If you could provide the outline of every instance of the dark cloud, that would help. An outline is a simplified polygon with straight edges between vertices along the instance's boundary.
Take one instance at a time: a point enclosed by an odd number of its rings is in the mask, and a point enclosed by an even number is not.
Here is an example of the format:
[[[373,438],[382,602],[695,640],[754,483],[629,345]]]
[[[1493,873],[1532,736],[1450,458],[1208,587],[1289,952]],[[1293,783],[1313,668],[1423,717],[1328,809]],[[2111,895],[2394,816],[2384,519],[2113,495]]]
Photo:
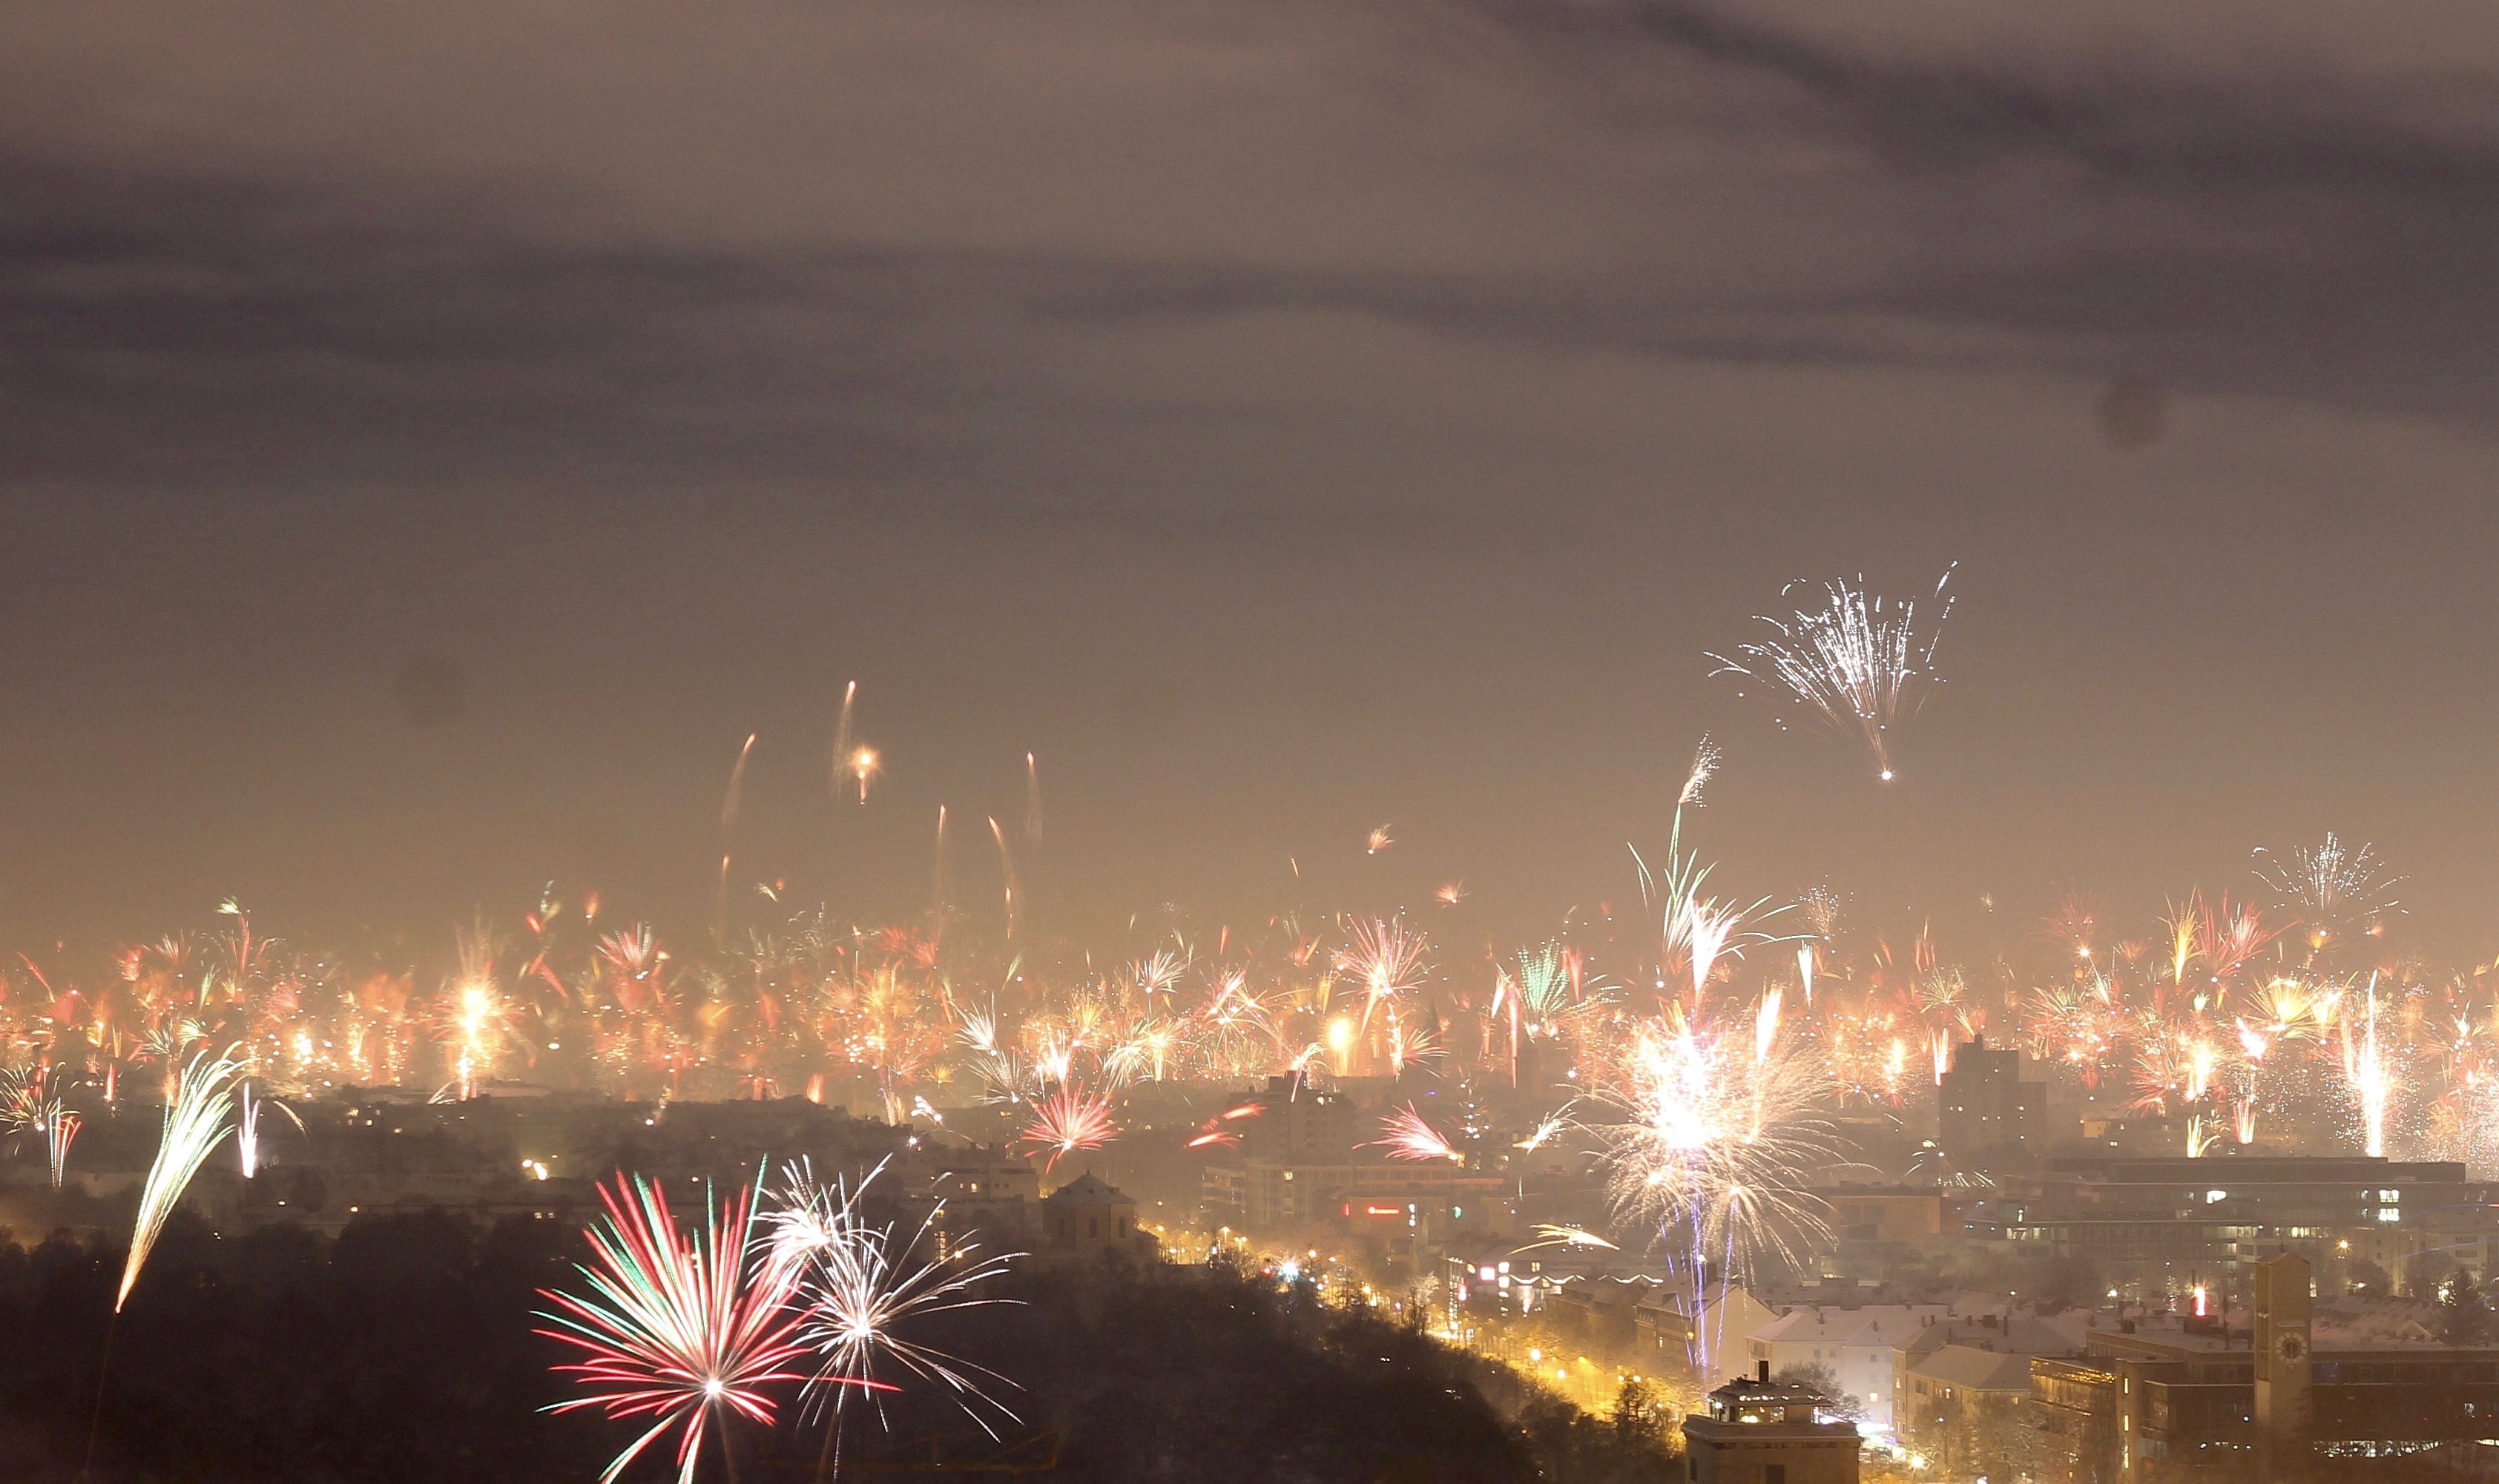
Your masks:
[[[892,259],[819,252],[803,260],[532,238],[480,202],[180,172],[99,172],[69,161],[0,160],[0,197],[21,204],[0,230],[0,399],[18,434],[0,447],[0,478],[210,481],[286,476],[504,476],[558,467],[663,476],[700,472],[837,474],[891,471],[910,462],[913,440],[897,426],[912,407],[943,395],[916,373],[902,341],[921,300]]]
[[[1733,758],[1711,843],[1761,882],[1880,878],[1898,840],[1845,787],[1854,762],[1703,683],[1703,661],[1796,575],[1920,584],[1961,561],[1951,687],[1906,739],[1945,892],[2075,876],[2177,891],[2262,841],[2345,829],[2473,904],[2496,888],[2477,822],[2499,805],[2479,743],[2498,718],[2442,657],[2499,640],[2460,592],[2491,537],[2489,411],[2499,388],[2499,133],[2486,71],[2273,51],[2183,12],[1532,2],[719,5],[700,24],[642,4],[309,12],[237,8],[26,9],[0,29],[0,487],[11,555],[0,772],[46,783],[0,796],[25,926],[87,898],[295,900],[337,913],[473,911],[481,872],[532,887],[562,869],[707,914],[722,768],[759,731],[743,857],[822,865],[822,719],[841,679],[864,675],[892,764],[857,860],[921,859],[934,809],[1013,810],[1028,748],[1051,778],[1058,887],[1111,914],[1168,897],[1258,910],[1282,866],[1398,819],[1396,865],[1528,916],[1605,896],[1698,730],[1717,730]],[[2285,3],[2230,23],[2329,34],[2323,9]]]

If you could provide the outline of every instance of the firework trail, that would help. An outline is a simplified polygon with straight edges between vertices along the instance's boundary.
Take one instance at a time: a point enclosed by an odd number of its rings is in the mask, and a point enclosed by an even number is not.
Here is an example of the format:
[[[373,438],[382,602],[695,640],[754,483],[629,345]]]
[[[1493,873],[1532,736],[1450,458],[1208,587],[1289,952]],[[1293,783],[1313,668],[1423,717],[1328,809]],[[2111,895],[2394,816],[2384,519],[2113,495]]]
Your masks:
[[[258,1164],[258,1130],[262,1102],[253,1097],[250,1083],[246,1081],[240,1085],[239,1096],[240,1114],[237,1126],[237,1141],[243,1178],[248,1179],[255,1178]]]
[[[1773,916],[1784,908],[1768,911],[1769,897],[1739,905],[1701,893],[1715,867],[1681,848],[1680,835],[1686,807],[1700,807],[1704,789],[1721,760],[1717,750],[1704,734],[1674,808],[1664,868],[1654,870],[1635,846],[1632,851],[1644,900],[1652,911],[1662,912],[1661,964],[1689,966],[1695,1009],[1722,954],[1740,956],[1740,943],[1775,940],[1767,935],[1742,927],[1754,915]]]
[[[1428,1124],[1411,1103],[1406,1108],[1389,1113],[1380,1122],[1384,1137],[1369,1145],[1385,1147],[1390,1158],[1420,1161],[1441,1160],[1462,1163],[1464,1156]]]
[[[601,1472],[601,1484],[611,1484],[649,1445],[675,1429],[679,1484],[692,1484],[705,1433],[733,1414],[768,1427],[777,1411],[770,1387],[809,1380],[807,1372],[788,1368],[805,1353],[796,1337],[801,1315],[789,1307],[796,1275],[757,1251],[752,1188],[742,1186],[723,1209],[706,1194],[702,1228],[690,1238],[679,1233],[661,1191],[638,1177],[599,1186],[605,1214],[588,1231],[593,1260],[577,1269],[589,1288],[586,1296],[542,1289],[554,1310],[536,1314],[552,1326],[536,1332],[581,1351],[585,1357],[555,1368],[579,1379],[590,1394],[549,1405],[553,1413],[595,1407],[616,1420],[657,1419]]]
[[[2385,1121],[2390,1087],[2389,1073],[2380,1049],[2379,1029],[2378,975],[2373,971],[2367,984],[2364,1038],[2355,1079],[2360,1099],[2364,1133],[2364,1152],[2371,1157],[2383,1157],[2385,1149]]]
[[[230,1052],[226,1056],[197,1055],[182,1069],[173,1097],[166,1106],[159,1148],[143,1182],[132,1242],[114,1307],[116,1315],[123,1307],[165,1222],[199,1168],[224,1137],[234,1100],[233,1083],[249,1070],[249,1059],[233,1059]]]
[[[1554,1245],[1578,1245],[1609,1250],[1620,1250],[1616,1243],[1599,1235],[1581,1229],[1554,1223],[1541,1223],[1534,1229],[1539,1241],[1514,1250],[1522,1252]]]
[[[81,1126],[81,1116],[54,1100],[47,1109],[43,1125],[48,1146],[48,1169],[51,1187],[56,1191],[63,1187],[69,1151]]]
[[[1376,855],[1392,847],[1395,842],[1390,825],[1383,823],[1369,832],[1366,842],[1366,855]]]
[[[988,819],[998,854],[1003,884],[1005,934],[1011,944],[1019,938],[1022,894],[1020,882],[1004,833],[994,816]]]
[[[740,748],[730,774],[721,816],[721,830],[725,844],[734,830],[740,815],[745,773],[758,734],[751,732]]]
[[[847,683],[836,720],[830,751],[830,791],[833,798],[840,799],[850,787],[846,780],[853,776],[854,753],[853,717],[858,682],[854,680]]]
[[[1774,636],[1736,647],[1736,658],[1707,654],[1720,666],[1713,674],[1734,674],[1779,688],[1815,710],[1834,729],[1855,735],[1868,748],[1883,782],[1895,778],[1890,749],[1891,726],[1906,712],[1913,714],[1926,687],[1940,683],[1933,669],[1934,654],[1953,602],[1945,598],[1931,628],[1923,624],[1914,601],[1893,601],[1839,580],[1825,585],[1823,607],[1794,610],[1788,620],[1760,616]],[[1933,593],[1940,599],[1954,568],[1949,566]]]
[[[1512,1147],[1532,1153],[1571,1127],[1570,1114],[1579,1100],[1574,1098],[1542,1119],[1526,1138],[1515,1143]]]
[[[1026,752],[1026,783],[1024,808],[1022,822],[1022,837],[1027,848],[1038,848],[1044,841],[1044,820],[1041,789],[1038,781],[1037,764],[1034,753]]]

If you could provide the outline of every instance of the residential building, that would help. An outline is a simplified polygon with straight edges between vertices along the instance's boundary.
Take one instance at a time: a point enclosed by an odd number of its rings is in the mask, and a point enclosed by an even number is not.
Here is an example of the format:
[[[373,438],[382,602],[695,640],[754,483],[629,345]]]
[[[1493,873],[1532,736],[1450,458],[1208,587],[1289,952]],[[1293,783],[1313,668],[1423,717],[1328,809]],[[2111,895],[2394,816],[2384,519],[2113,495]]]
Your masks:
[[[1097,1257],[1108,1256],[1148,1260],[1158,1255],[1160,1245],[1152,1234],[1137,1227],[1135,1200],[1087,1172],[1051,1193],[1040,1203],[1045,1249],[1055,1256]]]
[[[1893,1418],[1893,1350],[1923,1328],[1949,1316],[1947,1307],[1940,1304],[1842,1308],[1802,1305],[1749,1333],[1743,1354],[1754,1366],[1769,1364],[1773,1376],[1810,1366],[1828,1371],[1839,1396],[1832,1400],[1847,1403],[1872,1429],[1890,1430]]]
[[[2297,1254],[2281,1254],[2256,1268],[2252,1324],[2244,1330],[2193,1318],[2135,1321],[2091,1332],[2081,1358],[2033,1358],[2030,1407],[2040,1436],[2052,1446],[2042,1484],[2140,1484],[2152,1477],[2219,1469],[2260,1477],[2291,1475],[2307,1461],[2418,1456],[2426,1465],[2479,1473],[2488,1447],[2499,1447],[2499,1345],[2461,1346],[2345,1334],[2310,1300],[2311,1270]]]
[[[2045,1132],[2046,1084],[2022,1080],[2020,1050],[1989,1048],[1983,1036],[1956,1048],[1951,1065],[1939,1081],[1937,1140],[1950,1156],[1970,1165],[1983,1167],[2028,1157]]]
[[[2442,1233],[2437,1242],[2413,1242],[2410,1249],[2481,1250],[2479,1238],[2445,1234],[2487,1228],[2487,1186],[2469,1180],[2462,1163],[2394,1161],[2382,1158],[2225,1154],[2195,1158],[2059,1157],[2049,1160],[2037,1182],[1996,1198],[1967,1223],[1973,1235],[2040,1244],[2053,1256],[2091,1260],[2111,1281],[2177,1287],[2195,1270],[2218,1276],[2238,1273],[2263,1254],[2295,1250],[2320,1269],[2351,1257],[2354,1245],[2396,1255],[2385,1234],[2415,1230]]]
[[[1705,1401],[1706,1413],[1688,1416],[1683,1425],[1688,1484],[1858,1484],[1861,1442],[1857,1429],[1844,1421],[1822,1421],[1826,1399],[1809,1387],[1771,1380],[1767,1361],[1750,1376],[1739,1376],[1711,1391]]]

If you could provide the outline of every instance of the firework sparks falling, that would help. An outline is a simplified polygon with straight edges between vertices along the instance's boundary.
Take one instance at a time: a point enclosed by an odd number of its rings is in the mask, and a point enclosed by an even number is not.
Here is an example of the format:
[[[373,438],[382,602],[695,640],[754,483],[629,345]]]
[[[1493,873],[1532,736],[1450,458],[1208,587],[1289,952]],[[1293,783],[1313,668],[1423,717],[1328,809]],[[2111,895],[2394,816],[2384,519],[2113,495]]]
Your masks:
[[[1942,602],[1931,627],[1923,622],[1914,601],[1894,601],[1839,580],[1825,585],[1826,603],[1816,610],[1795,609],[1787,620],[1761,616],[1774,636],[1737,647],[1735,659],[1710,653],[1719,667],[1713,674],[1734,674],[1780,688],[1813,709],[1837,730],[1855,733],[1870,752],[1881,781],[1892,782],[1891,728],[1905,712],[1914,712],[1926,687],[1939,682],[1932,664],[1943,626],[1953,602],[1941,597],[1953,571],[1949,565],[1932,595]]]
[[[115,1313],[123,1307],[165,1222],[197,1171],[225,1136],[234,1099],[233,1082],[248,1071],[249,1061],[201,1052],[183,1067],[166,1110],[159,1148],[143,1182],[132,1242],[115,1302]]]

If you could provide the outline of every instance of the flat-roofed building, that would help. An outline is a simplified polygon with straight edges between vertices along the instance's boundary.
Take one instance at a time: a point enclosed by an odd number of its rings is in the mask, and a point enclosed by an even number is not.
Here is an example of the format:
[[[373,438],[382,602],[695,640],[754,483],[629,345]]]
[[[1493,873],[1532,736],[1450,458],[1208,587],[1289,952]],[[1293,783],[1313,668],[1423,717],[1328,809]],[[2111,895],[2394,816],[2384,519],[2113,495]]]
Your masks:
[[[1709,1392],[1704,1413],[1688,1416],[1683,1425],[1688,1484],[1857,1484],[1860,1474],[1861,1436],[1850,1422],[1821,1420],[1827,1400],[1810,1387],[1770,1380],[1768,1364],[1761,1363],[1752,1376],[1738,1377]]]

